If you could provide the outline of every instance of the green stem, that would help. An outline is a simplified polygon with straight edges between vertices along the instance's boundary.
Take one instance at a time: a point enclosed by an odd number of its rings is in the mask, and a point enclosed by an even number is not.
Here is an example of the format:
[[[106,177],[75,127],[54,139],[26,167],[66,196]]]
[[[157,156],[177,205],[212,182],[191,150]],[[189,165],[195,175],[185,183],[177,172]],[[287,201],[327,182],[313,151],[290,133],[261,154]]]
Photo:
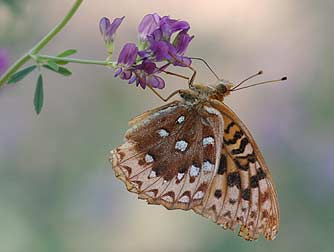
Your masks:
[[[37,61],[41,60],[45,60],[60,61],[72,63],[87,64],[98,65],[115,67],[116,63],[117,62],[109,61],[104,61],[92,60],[88,60],[72,58],[57,57],[46,55],[31,55],[32,58],[36,58]]]
[[[16,72],[21,67],[27,62],[29,61],[30,57],[30,55],[34,55],[36,54],[42,49],[60,32],[73,16],[78,9],[81,4],[82,4],[83,0],[76,0],[72,7],[58,25],[57,25],[40,41],[27,53],[24,55],[13,64],[3,75],[0,80],[0,87],[8,80],[10,76]]]

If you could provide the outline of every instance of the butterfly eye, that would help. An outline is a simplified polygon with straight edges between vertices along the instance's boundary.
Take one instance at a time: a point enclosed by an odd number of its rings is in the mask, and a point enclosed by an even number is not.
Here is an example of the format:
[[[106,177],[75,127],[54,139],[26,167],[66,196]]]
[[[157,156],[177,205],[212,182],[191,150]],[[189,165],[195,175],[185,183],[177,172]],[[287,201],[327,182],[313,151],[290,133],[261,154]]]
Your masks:
[[[228,87],[227,89],[226,85],[222,84],[218,84],[216,88],[216,89],[219,93],[224,94],[228,91]]]

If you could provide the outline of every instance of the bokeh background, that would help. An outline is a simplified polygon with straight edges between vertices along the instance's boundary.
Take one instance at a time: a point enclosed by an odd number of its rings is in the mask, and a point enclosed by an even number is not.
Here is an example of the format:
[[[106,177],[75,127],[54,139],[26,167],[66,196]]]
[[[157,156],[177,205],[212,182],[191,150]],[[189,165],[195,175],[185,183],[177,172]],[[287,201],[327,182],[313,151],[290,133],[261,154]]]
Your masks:
[[[334,199],[334,133],[334,73],[333,1],[291,0],[230,1],[220,0],[201,1],[197,0],[137,1],[86,0],[70,23],[43,52],[52,55],[69,48],[78,48],[80,58],[104,59],[106,54],[98,28],[98,21],[102,16],[117,17],[125,15],[126,19],[118,31],[117,52],[124,42],[137,40],[137,25],[145,14],[154,12],[189,21],[194,38],[187,55],[202,57],[209,61],[223,78],[237,82],[261,69],[265,72],[263,79],[270,79],[288,75],[288,82],[239,91],[226,99],[226,103],[242,118],[253,134],[263,153],[270,168],[278,191],[281,213],[281,228],[276,240],[269,242],[262,238],[255,242],[247,242],[207,220],[190,212],[168,211],[160,206],[149,206],[134,195],[127,192],[123,184],[115,178],[107,158],[109,150],[121,144],[128,120],[132,117],[162,103],[152,94],[113,78],[113,72],[107,68],[95,66],[71,65],[74,75],[67,79],[45,70],[45,105],[39,117],[35,114],[32,103],[36,76],[32,75],[17,85],[0,89],[0,252],[30,251],[39,252],[67,251],[71,252],[112,251],[294,251],[333,251]],[[74,1],[64,0],[53,1],[31,0],[0,0],[0,47],[9,51],[11,63],[39,40],[66,12]],[[194,63],[199,72],[198,81],[214,85],[215,80],[201,63]],[[181,80],[167,77],[168,85],[163,94],[187,85]]]

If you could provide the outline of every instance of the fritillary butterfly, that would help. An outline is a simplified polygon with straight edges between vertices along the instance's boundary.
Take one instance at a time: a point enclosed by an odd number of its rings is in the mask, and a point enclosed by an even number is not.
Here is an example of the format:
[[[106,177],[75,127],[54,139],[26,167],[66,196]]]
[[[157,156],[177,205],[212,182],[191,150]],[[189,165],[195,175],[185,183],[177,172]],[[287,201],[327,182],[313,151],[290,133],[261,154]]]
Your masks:
[[[128,190],[137,194],[140,199],[144,199],[150,204],[158,204],[170,209],[192,210],[197,213],[212,220],[224,228],[234,230],[240,224],[239,235],[248,240],[256,240],[262,233],[267,240],[273,240],[277,235],[279,224],[279,212],[276,192],[268,168],[260,151],[249,131],[233,111],[223,103],[224,97],[230,93],[232,85],[220,83],[214,88],[202,85],[190,85],[190,89],[178,91],[182,99],[146,112],[130,121],[131,128],[126,132],[124,144],[111,151],[110,159],[117,178],[124,182]]]

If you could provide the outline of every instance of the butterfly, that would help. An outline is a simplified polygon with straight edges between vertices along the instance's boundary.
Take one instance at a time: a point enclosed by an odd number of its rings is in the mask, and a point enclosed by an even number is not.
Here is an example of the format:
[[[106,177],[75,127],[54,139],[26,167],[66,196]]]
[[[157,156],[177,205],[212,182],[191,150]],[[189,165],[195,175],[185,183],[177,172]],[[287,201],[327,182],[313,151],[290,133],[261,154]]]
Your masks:
[[[160,107],[148,111],[136,117],[129,122],[130,128],[125,135],[125,143],[111,151],[110,159],[117,178],[124,182],[128,191],[138,194],[138,198],[146,200],[149,204],[162,205],[168,209],[192,210],[196,213],[212,220],[226,229],[234,230],[240,225],[239,235],[247,240],[256,240],[262,233],[267,240],[275,240],[279,227],[279,211],[276,191],[269,170],[259,149],[248,129],[231,109],[223,102],[225,97],[235,90],[230,82],[221,82],[215,88],[199,84],[189,85],[189,89],[176,91],[180,96],[182,100],[176,100]]]

